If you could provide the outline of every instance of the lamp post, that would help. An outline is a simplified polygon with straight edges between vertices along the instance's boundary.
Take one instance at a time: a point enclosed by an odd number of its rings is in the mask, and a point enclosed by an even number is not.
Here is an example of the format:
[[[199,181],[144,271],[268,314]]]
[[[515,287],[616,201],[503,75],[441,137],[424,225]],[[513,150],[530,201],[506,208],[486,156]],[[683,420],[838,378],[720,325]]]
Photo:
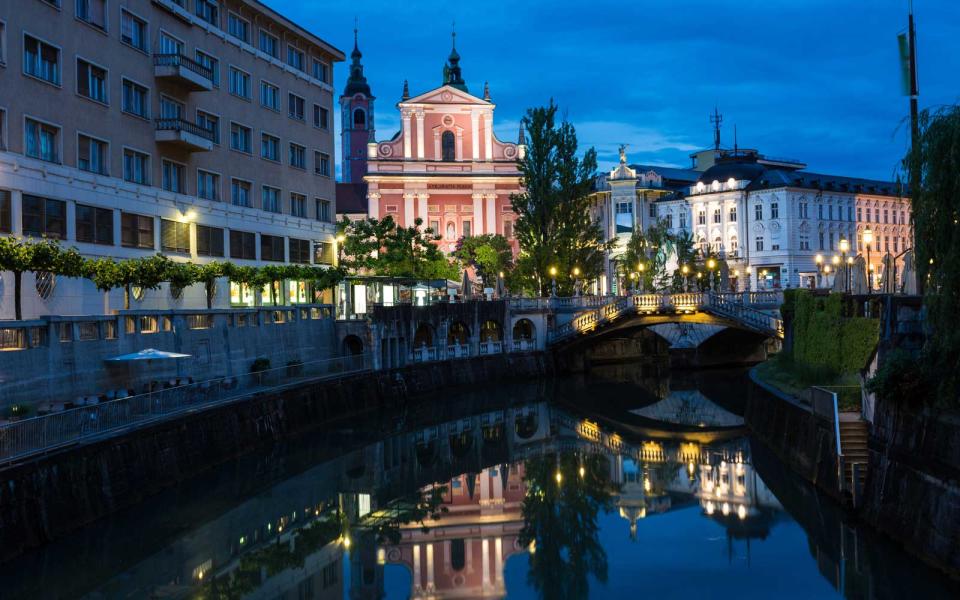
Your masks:
[[[872,229],[868,228],[863,231],[862,237],[863,241],[866,246],[868,271],[868,294],[872,294],[873,286],[873,267],[870,256],[871,250],[871,245],[873,241],[873,234]]]
[[[551,277],[551,297],[556,297],[557,288],[556,283],[556,279],[557,269],[554,265],[549,268],[549,273]]]
[[[739,290],[739,270],[735,269],[732,274],[733,276],[733,292],[738,294]]]
[[[716,265],[716,261],[712,258],[708,259],[706,264],[708,272],[708,289],[712,290],[714,286],[714,282],[713,271]]]
[[[638,268],[640,287],[640,292],[643,293],[645,292],[645,279],[644,281],[645,264],[642,262],[638,263]]]
[[[346,237],[343,233],[337,235],[335,239],[337,243],[337,264],[339,267],[342,257],[342,250]]]
[[[575,296],[580,296],[580,286],[579,284],[580,268],[575,266],[573,270],[572,269],[572,273],[574,280],[574,286]]]
[[[834,254],[831,258],[831,262],[832,270],[834,274],[834,283],[836,278],[836,277],[839,272],[839,267],[841,263],[841,259],[838,255]]]
[[[822,282],[824,261],[824,257],[818,253],[815,257],[815,262],[817,269],[817,286],[818,288],[822,287]]]
[[[839,246],[841,253],[841,261],[844,266],[844,286],[843,291],[850,294],[850,271],[847,259],[847,253],[849,250],[849,241],[845,238],[841,238],[839,242]]]
[[[745,269],[746,277],[745,291],[749,293],[751,291],[752,279],[752,271],[753,273],[752,267],[748,265]]]
[[[684,291],[689,293],[689,281],[688,283],[689,265],[684,265],[680,268],[683,275],[684,285]]]

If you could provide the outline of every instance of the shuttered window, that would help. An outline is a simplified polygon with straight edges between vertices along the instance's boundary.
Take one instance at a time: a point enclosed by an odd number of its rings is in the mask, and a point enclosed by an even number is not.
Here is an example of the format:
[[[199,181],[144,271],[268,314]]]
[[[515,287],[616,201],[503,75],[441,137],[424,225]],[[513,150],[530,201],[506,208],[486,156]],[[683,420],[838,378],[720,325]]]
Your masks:
[[[256,260],[256,237],[254,233],[234,230],[230,230],[230,257],[236,259]]]
[[[261,261],[284,262],[284,238],[279,236],[274,236],[261,234],[260,239]]]
[[[197,228],[197,254],[205,256],[224,257],[224,230],[220,228],[198,225]]]
[[[186,253],[190,253],[190,223],[161,219],[161,248],[165,251]]]
[[[154,249],[154,220],[152,217],[123,212],[121,216],[122,246],[126,247],[148,249]]]

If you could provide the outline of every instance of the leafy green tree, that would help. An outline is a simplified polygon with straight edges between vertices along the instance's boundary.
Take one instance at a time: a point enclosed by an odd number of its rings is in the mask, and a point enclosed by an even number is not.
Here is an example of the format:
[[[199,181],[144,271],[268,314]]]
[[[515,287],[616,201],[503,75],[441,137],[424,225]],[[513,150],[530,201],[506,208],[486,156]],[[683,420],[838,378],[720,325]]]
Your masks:
[[[424,279],[457,279],[460,271],[442,252],[435,243],[441,238],[429,228],[422,229],[422,219],[416,219],[413,226],[399,227],[390,215],[381,220],[370,218],[355,222],[341,221],[341,229],[345,238],[341,251],[341,264],[349,273]]]
[[[202,283],[204,287],[207,308],[211,310],[213,303],[213,299],[216,289],[216,283],[218,279],[226,276],[226,263],[214,261],[200,265],[196,265],[194,275],[194,281],[197,283]]]
[[[529,135],[529,143],[525,157],[517,162],[525,191],[511,197],[512,207],[517,216],[513,229],[521,248],[517,263],[517,274],[522,288],[545,296],[551,288],[551,268],[556,269],[558,285],[562,293],[571,293],[573,284],[572,270],[579,268],[581,279],[590,280],[600,275],[603,269],[604,252],[612,246],[612,240],[605,240],[600,225],[591,216],[589,196],[596,172],[596,151],[591,147],[579,158],[576,131],[571,122],[557,122],[557,106],[551,101],[549,106],[529,109],[522,122]]]
[[[124,290],[124,308],[129,309],[133,286],[146,290],[151,289],[158,289],[163,282],[168,280],[172,262],[165,256],[158,254],[148,257],[143,257],[126,260],[118,263],[118,283]]]
[[[76,248],[63,249],[57,240],[43,238],[35,241],[29,238],[19,239],[12,237],[0,237],[0,271],[11,271],[14,276],[14,292],[15,318],[22,321],[22,276],[24,272],[47,272],[68,277],[81,276],[83,271],[83,260]]]
[[[169,284],[172,289],[176,289],[183,290],[197,282],[199,267],[190,262],[177,262],[171,261],[167,266],[167,271],[165,275],[165,279]]]
[[[480,236],[464,237],[459,240],[458,246],[453,255],[465,265],[474,267],[479,275],[489,284],[495,282],[499,273],[509,273],[513,266],[513,251],[508,241],[504,236],[497,234],[485,234]]]

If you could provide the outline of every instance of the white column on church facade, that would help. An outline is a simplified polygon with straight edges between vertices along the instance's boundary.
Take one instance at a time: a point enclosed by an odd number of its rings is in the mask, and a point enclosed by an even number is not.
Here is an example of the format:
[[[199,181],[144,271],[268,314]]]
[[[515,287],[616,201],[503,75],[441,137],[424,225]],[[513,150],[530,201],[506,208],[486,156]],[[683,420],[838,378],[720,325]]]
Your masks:
[[[475,112],[471,113],[472,141],[471,140],[472,148],[472,157],[475,161],[480,159],[480,147],[479,124],[479,114]]]
[[[421,160],[425,158],[424,126],[424,114],[423,110],[418,110],[415,115],[416,116],[417,132],[417,158]]]
[[[379,219],[379,201],[382,196],[378,193],[372,192],[368,192],[367,196],[368,206],[368,213],[369,217]]]
[[[413,225],[414,217],[415,219],[414,210],[414,201],[416,194],[412,193],[403,193],[404,203],[404,226],[408,227]]]
[[[485,215],[486,219],[485,232],[492,234],[497,234],[496,223],[496,193],[486,194],[486,211]]]
[[[482,216],[482,209],[483,193],[475,193],[472,195],[473,203],[473,208],[475,235],[482,235],[486,232],[484,232]]]
[[[403,137],[404,157],[408,159],[412,157],[411,142],[411,125],[410,112],[407,110],[402,110],[401,114],[403,133]]]
[[[429,194],[425,193],[417,193],[418,209],[417,216],[422,219],[425,227],[429,225],[428,202]]]
[[[492,111],[491,111],[484,114],[484,130],[485,160],[489,161],[493,160],[493,152]]]

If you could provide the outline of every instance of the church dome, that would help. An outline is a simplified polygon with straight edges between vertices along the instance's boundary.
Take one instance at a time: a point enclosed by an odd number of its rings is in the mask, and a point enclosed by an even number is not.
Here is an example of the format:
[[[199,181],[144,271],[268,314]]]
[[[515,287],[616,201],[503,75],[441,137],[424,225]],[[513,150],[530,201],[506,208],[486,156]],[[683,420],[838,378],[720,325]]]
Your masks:
[[[765,167],[755,162],[735,161],[725,162],[719,162],[710,167],[698,178],[698,182],[702,182],[706,185],[710,185],[714,180],[723,183],[731,179],[738,181],[744,180],[751,181],[755,180],[765,171]]]

